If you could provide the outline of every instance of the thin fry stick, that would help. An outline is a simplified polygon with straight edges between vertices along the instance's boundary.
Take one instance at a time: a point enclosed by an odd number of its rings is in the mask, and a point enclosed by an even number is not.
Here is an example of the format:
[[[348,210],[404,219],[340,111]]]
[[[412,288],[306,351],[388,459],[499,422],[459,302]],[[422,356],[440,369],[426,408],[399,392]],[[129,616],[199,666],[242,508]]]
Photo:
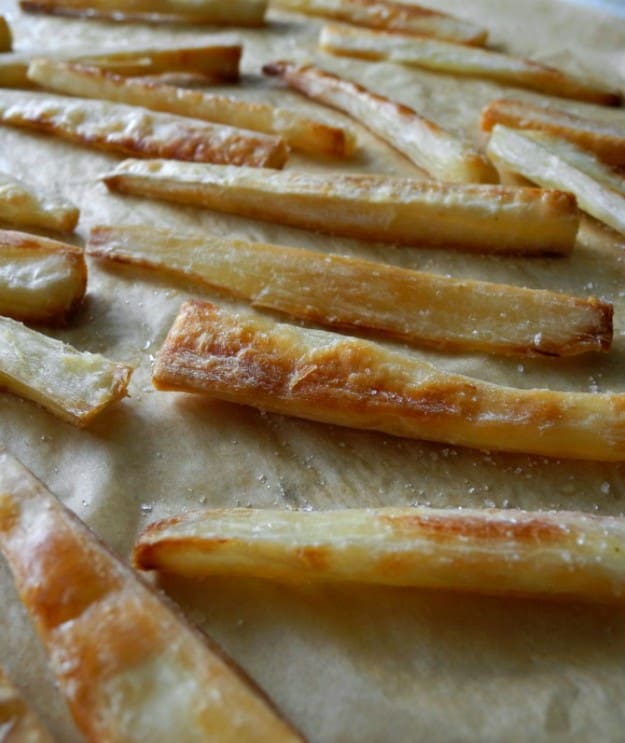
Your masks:
[[[0,667],[0,727],[3,743],[54,743],[52,738],[33,711]]]
[[[34,188],[7,174],[0,173],[0,221],[19,227],[27,227],[66,232],[73,232],[79,220],[80,213],[77,207],[69,202],[58,199],[52,199],[38,192]]]
[[[0,52],[9,52],[12,47],[12,36],[11,32],[10,27],[4,16],[0,16]]]

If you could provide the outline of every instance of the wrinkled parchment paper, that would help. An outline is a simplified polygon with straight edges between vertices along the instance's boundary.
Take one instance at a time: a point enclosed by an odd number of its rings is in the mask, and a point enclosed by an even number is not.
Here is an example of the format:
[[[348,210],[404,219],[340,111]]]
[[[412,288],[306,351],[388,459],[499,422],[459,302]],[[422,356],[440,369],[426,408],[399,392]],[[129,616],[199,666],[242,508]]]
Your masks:
[[[619,515],[625,510],[625,465],[559,461],[519,455],[491,454],[299,421],[196,397],[151,390],[151,363],[183,299],[192,293],[226,303],[224,298],[135,269],[91,263],[86,304],[68,330],[49,331],[79,347],[137,365],[130,396],[83,432],[61,422],[31,403],[0,393],[0,440],[123,557],[128,555],[137,531],[156,519],[195,507],[247,505],[280,508],[326,508],[416,504],[573,509]],[[621,741],[625,735],[625,611],[615,608],[474,597],[441,593],[359,587],[286,587],[239,578],[186,582],[168,579],[163,586],[267,691],[296,725],[316,743],[406,741]],[[118,158],[25,132],[0,129],[0,168],[76,201],[82,211],[78,234],[83,241],[91,224],[148,224],[189,232],[204,231],[367,257],[442,273],[599,296],[616,304],[615,344],[612,353],[565,360],[524,360],[417,352],[448,369],[500,383],[578,390],[625,390],[625,239],[587,219],[574,255],[566,259],[509,259],[367,244],[203,211],[109,194],[97,180]],[[241,95],[251,100],[265,100],[354,126],[361,147],[353,164],[293,159],[291,167],[418,175],[415,168],[356,124],[258,76],[261,63],[279,57],[313,60],[411,106],[478,142],[477,116],[481,106],[504,91],[498,85],[321,55],[314,49],[319,22],[299,16],[273,13],[267,30],[236,33],[245,43]],[[591,72],[625,91],[625,21],[548,0],[447,0],[437,5],[490,27],[494,45],[574,70]],[[0,563],[0,659],[58,738],[67,743],[80,740],[47,671],[45,659],[4,564]],[[9,16],[18,49],[62,48],[69,45],[128,44],[197,37],[198,29],[130,26],[23,15],[7,0],[0,7]],[[538,100],[541,96],[509,90],[512,95]],[[624,121],[625,112],[605,112]]]

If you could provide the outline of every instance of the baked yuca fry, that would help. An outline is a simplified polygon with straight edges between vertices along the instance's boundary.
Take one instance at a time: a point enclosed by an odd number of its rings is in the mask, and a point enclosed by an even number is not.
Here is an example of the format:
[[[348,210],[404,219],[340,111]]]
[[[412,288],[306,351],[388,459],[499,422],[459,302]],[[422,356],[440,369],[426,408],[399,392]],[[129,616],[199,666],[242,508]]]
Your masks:
[[[356,57],[369,60],[386,60],[403,65],[421,67],[432,71],[463,76],[472,76],[494,80],[501,83],[530,89],[551,95],[605,105],[618,105],[622,99],[620,93],[603,88],[597,84],[536,62],[491,51],[425,38],[414,38],[335,25],[326,25],[321,32],[320,43],[321,48],[334,54]]]
[[[303,740],[278,714],[269,701],[209,639],[187,623],[179,612],[139,578],[135,572],[123,564],[17,460],[3,450],[0,454],[0,549],[6,558],[21,599],[34,621],[40,638],[48,654],[49,663],[80,731],[88,741],[136,741],[193,743],[211,740],[228,742],[289,743]]]
[[[529,254],[566,254],[573,248],[579,223],[579,217],[574,197],[564,192],[482,185],[456,185],[372,175],[322,174],[185,163],[162,160],[126,160],[102,178],[111,190],[210,208],[218,211],[351,237],[413,245],[428,245],[482,252]]]
[[[0,731],[3,743],[54,743],[53,739],[44,727],[37,716],[22,697],[19,691],[15,688],[1,668],[0,669]]]
[[[67,320],[82,301],[87,285],[87,271],[83,251],[75,246],[20,232],[0,230],[0,315],[8,316],[25,322],[58,323]]]
[[[12,36],[10,28],[4,16],[0,16],[0,52],[9,52],[12,47]]]
[[[625,535],[625,519],[562,511],[526,511],[506,509],[441,509],[417,507],[336,510],[311,512],[240,508],[190,512],[149,525],[139,536],[134,549],[134,560],[137,567],[194,577],[213,575],[249,576],[286,582],[351,582],[468,591],[479,593],[606,602],[625,600],[625,558],[621,548]]]
[[[70,141],[103,150],[146,157],[162,157],[201,162],[212,162],[275,168],[282,167],[288,156],[288,148],[282,139],[263,134],[151,111],[137,107],[103,101],[56,96],[44,93],[0,90],[0,124],[42,131]]]
[[[39,404],[63,420],[80,427],[88,425],[95,416],[113,403],[126,396],[128,384],[133,369],[129,366],[113,362],[98,354],[81,352],[62,342],[30,329],[18,322],[0,316],[0,387]]]
[[[184,303],[157,357],[152,380],[157,389],[203,393],[216,398],[248,405],[271,412],[339,425],[385,432],[393,435],[430,440],[483,449],[532,453],[547,456],[605,461],[625,461],[625,394],[574,393],[503,387],[440,370],[408,354],[390,350],[379,344],[320,330],[314,330],[283,324],[249,313],[234,313],[197,300]]]
[[[486,30],[464,20],[417,5],[394,2],[387,0],[272,0],[272,5],[277,8],[309,15],[325,17],[352,24],[404,34],[432,37],[463,44],[478,45],[485,44],[488,34]]]
[[[373,329],[402,340],[443,348],[508,354],[561,356],[609,349],[612,335],[612,306],[594,299],[584,299],[546,291],[537,291],[499,284],[450,278],[396,267],[385,264],[300,249],[237,240],[208,235],[183,237],[147,226],[127,227],[97,226],[90,231],[87,254],[109,260],[143,266],[187,277],[202,284],[219,288],[250,301],[256,307],[276,310],[332,327]]]
[[[292,147],[309,153],[342,157],[351,154],[355,147],[355,138],[346,130],[303,117],[294,112],[260,103],[251,103],[230,97],[193,90],[187,90],[174,86],[125,77],[99,68],[46,59],[37,59],[30,64],[28,77],[43,87],[74,95],[90,98],[99,98],[139,106],[153,110],[184,116],[280,136]]]
[[[72,232],[76,227],[80,214],[79,209],[69,202],[58,199],[52,199],[36,191],[19,180],[7,174],[0,173],[0,221],[20,227],[26,227]]]
[[[498,124],[493,129],[488,146],[489,158],[503,170],[508,170],[544,187],[564,189],[574,194],[581,209],[621,233],[625,234],[625,178],[617,174],[590,153],[580,149],[566,140],[539,132],[511,129]]]
[[[362,86],[310,65],[301,66],[290,62],[279,61],[263,65],[263,71],[266,75],[278,77],[291,87],[312,99],[345,112],[403,154],[415,164],[439,180],[466,183],[497,183],[499,179],[496,171],[487,159],[473,147],[447,132],[436,124],[408,107],[376,94]]]

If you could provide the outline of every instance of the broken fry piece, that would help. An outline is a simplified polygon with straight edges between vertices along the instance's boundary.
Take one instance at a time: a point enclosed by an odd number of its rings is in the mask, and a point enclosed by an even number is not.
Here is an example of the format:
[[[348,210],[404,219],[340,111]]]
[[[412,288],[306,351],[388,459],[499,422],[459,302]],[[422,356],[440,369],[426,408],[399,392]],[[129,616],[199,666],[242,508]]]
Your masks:
[[[282,167],[288,156],[288,149],[283,140],[263,134],[146,110],[136,107],[106,102],[57,96],[41,93],[0,90],[0,123],[49,133],[70,141],[99,149],[144,157],[162,157],[201,162],[212,162],[275,168]]]
[[[398,33],[421,36],[427,36],[453,42],[472,45],[484,45],[487,39],[488,31],[464,20],[417,5],[394,2],[387,0],[272,0],[272,5],[280,9],[316,16],[324,17],[351,24]]]
[[[137,567],[194,577],[213,575],[250,576],[284,582],[352,582],[465,591],[488,594],[575,599],[596,602],[625,601],[625,559],[621,548],[625,535],[625,519],[562,511],[532,512],[508,509],[441,509],[414,507],[309,511],[285,511],[245,508],[223,509],[192,512],[152,524],[139,535],[133,554]]]
[[[80,427],[88,425],[96,415],[115,402],[126,396],[132,368],[126,365],[115,363],[98,354],[81,352],[62,342],[30,329],[18,322],[0,316],[0,386],[17,395],[35,402],[65,421]]]
[[[492,132],[488,147],[489,158],[498,166],[544,187],[557,188],[570,191],[575,195],[581,209],[621,233],[625,235],[625,179],[598,160],[591,154],[560,138],[539,132],[512,129],[497,124]]]
[[[625,461],[625,394],[605,394],[558,392],[544,389],[516,389],[488,383],[440,370],[408,354],[392,351],[379,344],[328,332],[281,324],[255,314],[230,312],[198,300],[184,303],[156,360],[152,381],[157,389],[199,393],[277,413],[344,426],[380,431],[398,436],[430,440],[482,449],[523,452],[547,456],[605,461]]]
[[[351,237],[413,245],[430,245],[481,252],[537,254],[570,252],[574,244],[579,218],[574,196],[562,192],[480,185],[456,185],[372,175],[322,174],[182,163],[163,160],[144,161],[126,160],[102,178],[111,190],[204,207],[228,213]]]
[[[19,180],[7,174],[0,173],[0,221],[14,226],[36,228],[66,232],[72,232],[76,227],[80,214],[79,209],[69,202],[58,199],[52,199],[39,193]]]
[[[0,454],[0,548],[9,565],[22,602],[32,616],[42,642],[48,653],[49,663],[80,731],[88,741],[140,741],[193,743],[201,740],[277,742],[291,743],[303,740],[279,715],[262,693],[203,634],[189,626],[178,612],[120,561],[17,460],[3,450]]]
[[[75,246],[20,232],[0,230],[0,314],[25,322],[44,323],[58,323],[67,320],[81,303],[86,289],[87,273],[83,251]]]
[[[410,38],[387,33],[368,31],[336,25],[327,25],[322,30],[319,43],[323,50],[339,55],[350,56],[368,60],[386,60],[403,65],[419,67],[436,72],[483,78],[556,96],[605,105],[619,105],[622,96],[616,91],[608,90],[597,84],[536,62],[486,50],[424,38]]]
[[[362,86],[310,65],[300,66],[290,62],[278,61],[263,66],[263,71],[266,75],[278,77],[294,89],[315,100],[347,113],[389,144],[401,152],[415,164],[439,180],[464,183],[498,183],[497,172],[484,156],[474,148],[408,107],[376,94]]]
[[[275,310],[332,327],[374,329],[401,340],[443,348],[508,354],[561,356],[609,349],[612,333],[612,306],[601,301],[478,281],[460,280],[396,267],[385,264],[312,251],[210,236],[185,237],[146,226],[128,227],[97,226],[91,230],[87,248],[88,255],[173,273],[246,299],[255,307]]]
[[[4,53],[10,51],[12,47],[12,36],[10,28],[4,16],[0,16],[0,52]]]
[[[3,743],[53,743],[53,739],[44,727],[37,716],[22,697],[19,691],[15,688],[1,668],[0,669],[0,731]]]
[[[100,68],[46,59],[38,59],[31,63],[28,73],[29,78],[43,87],[72,95],[102,99],[139,106],[153,110],[281,136],[292,148],[313,154],[343,157],[350,155],[355,147],[355,138],[346,130],[303,117],[291,111],[259,103],[251,103],[226,96],[191,90],[185,90],[174,86],[121,76]]]

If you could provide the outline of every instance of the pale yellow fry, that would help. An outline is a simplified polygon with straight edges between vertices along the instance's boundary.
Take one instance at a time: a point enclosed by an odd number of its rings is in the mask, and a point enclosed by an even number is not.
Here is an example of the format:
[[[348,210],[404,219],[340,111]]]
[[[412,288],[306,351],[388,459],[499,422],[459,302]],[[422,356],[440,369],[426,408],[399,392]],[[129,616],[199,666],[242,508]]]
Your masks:
[[[487,39],[488,32],[470,22],[417,5],[394,2],[387,0],[272,0],[272,5],[280,9],[311,15],[325,17],[351,24],[399,33],[438,38],[443,40],[473,45],[484,45]]]
[[[17,460],[3,450],[0,454],[0,549],[8,562],[20,597],[33,619],[62,693],[85,740],[107,742],[194,743],[201,741],[291,743],[303,740],[279,715],[262,693],[202,634],[187,624],[181,615],[118,559]]]
[[[12,36],[11,32],[10,27],[4,16],[0,16],[0,52],[9,52],[12,47]]]
[[[0,735],[3,743],[53,743],[53,739],[44,727],[34,712],[0,667]]]
[[[439,180],[464,183],[497,183],[499,179],[496,171],[484,156],[472,146],[449,133],[435,123],[410,108],[375,93],[360,85],[316,67],[297,65],[291,62],[279,61],[264,65],[263,71],[266,75],[278,77],[291,87],[312,99],[342,111],[352,117],[406,156],[415,164]]]
[[[0,230],[0,315],[8,316],[25,322],[58,323],[67,320],[82,302],[87,283],[87,272],[83,251],[75,246],[20,232]]]
[[[488,154],[495,164],[544,187],[564,189],[574,194],[581,209],[621,233],[625,235],[625,179],[614,172],[591,154],[562,139],[538,132],[511,129],[502,125],[495,125],[488,144]]]
[[[57,96],[44,93],[2,90],[0,94],[0,124],[42,131],[70,141],[103,150],[146,157],[162,157],[203,162],[207,161],[257,167],[281,168],[288,157],[288,148],[282,139],[264,134],[147,110],[142,108],[104,101]]]
[[[210,236],[184,237],[147,226],[127,227],[97,226],[90,231],[87,254],[109,260],[138,265],[187,277],[201,284],[219,288],[250,301],[256,307],[277,310],[332,327],[373,329],[410,342],[444,348],[508,354],[561,356],[609,349],[612,333],[612,306],[601,301],[478,281],[460,280],[368,261],[305,250]]]
[[[303,117],[294,112],[260,103],[251,103],[231,97],[193,90],[186,90],[173,86],[136,78],[129,78],[97,68],[46,59],[39,59],[30,64],[28,77],[43,87],[74,95],[90,98],[97,98],[144,107],[149,109],[281,136],[291,147],[308,153],[343,157],[351,154],[355,147],[355,137],[346,130]]]
[[[36,402],[61,419],[80,427],[87,426],[96,415],[126,395],[132,368],[109,360],[98,354],[81,352],[70,346],[26,327],[20,323],[5,317],[0,317],[0,386],[17,395]]]
[[[533,61],[491,51],[425,38],[414,38],[335,25],[327,25],[322,30],[319,43],[322,49],[334,54],[350,56],[371,60],[387,60],[395,63],[423,68],[436,72],[465,76],[475,76],[556,96],[607,105],[618,105],[622,99],[620,93],[603,87],[598,84]]]
[[[72,232],[76,227],[80,214],[79,209],[71,203],[63,200],[50,198],[10,175],[0,172],[0,221],[19,227],[26,227]]]
[[[185,302],[157,358],[152,381],[158,389],[200,393],[272,412],[349,427],[376,430],[399,436],[431,440],[483,449],[532,453],[548,456],[606,461],[625,461],[625,394],[568,393],[541,389],[517,389],[495,385],[441,370],[408,354],[390,350],[379,344],[322,330],[312,330],[280,323],[249,313],[234,313],[200,301]]]
[[[481,252],[510,253],[569,253],[573,246],[579,223],[574,197],[563,192],[481,185],[456,185],[372,175],[322,174],[185,163],[162,160],[145,161],[126,160],[102,178],[111,190],[204,207],[228,213],[351,237],[412,245],[428,245]]]

